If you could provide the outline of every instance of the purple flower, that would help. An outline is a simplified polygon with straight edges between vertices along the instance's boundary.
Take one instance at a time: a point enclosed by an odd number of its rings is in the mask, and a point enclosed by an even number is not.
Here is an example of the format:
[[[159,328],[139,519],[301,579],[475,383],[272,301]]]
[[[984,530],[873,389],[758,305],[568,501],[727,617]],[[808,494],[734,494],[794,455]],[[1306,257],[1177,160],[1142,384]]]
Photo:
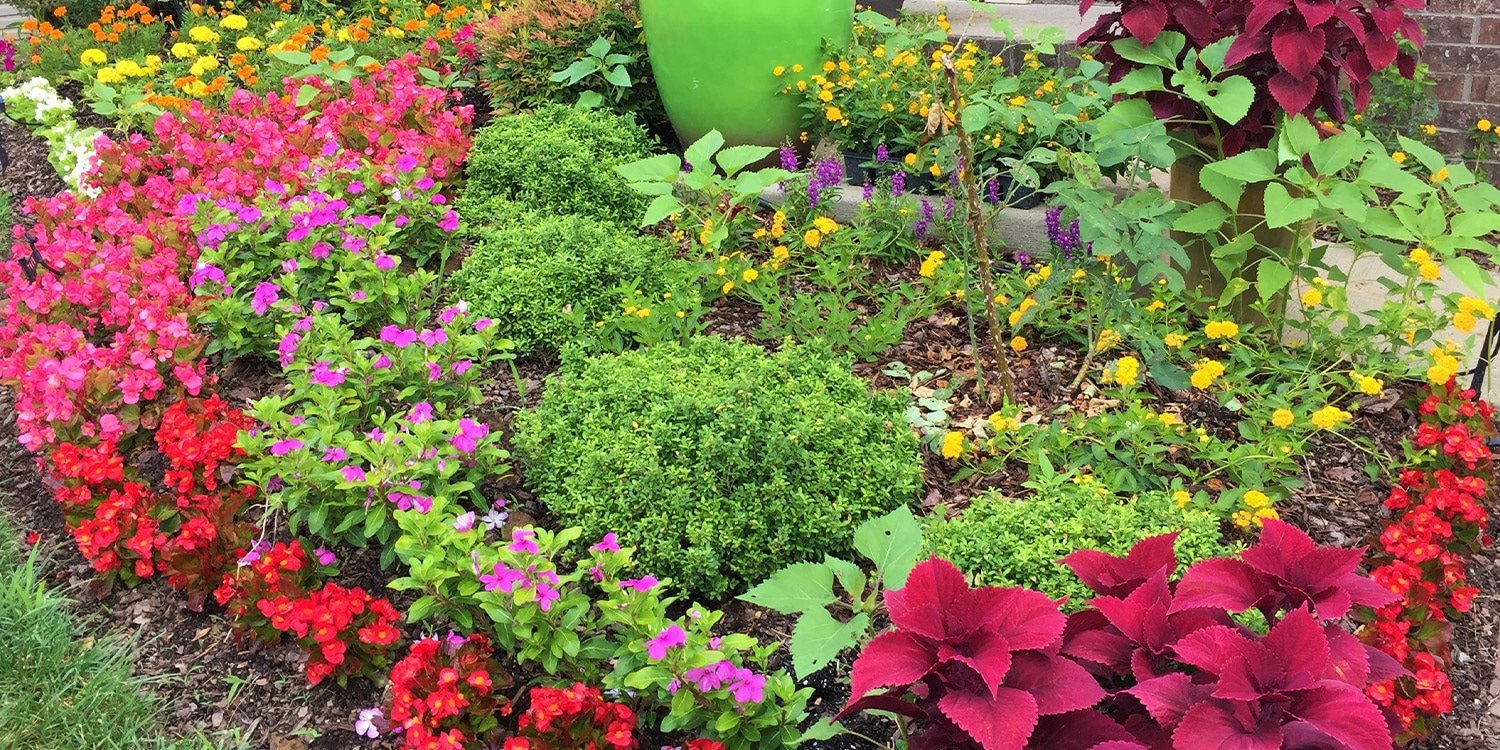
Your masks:
[[[987,201],[992,204],[999,204],[1001,201],[1001,194],[998,180],[992,178],[987,183]]]
[[[291,273],[298,270],[298,265],[296,259],[289,258],[284,260],[281,267],[284,272]]]
[[[873,198],[875,186],[872,183],[866,182],[863,187],[861,202],[867,204],[871,202]]]
[[[237,563],[238,567],[245,567],[259,560],[264,552],[271,548],[271,544],[263,539],[255,541],[250,549]]]
[[[195,289],[210,281],[223,285],[227,285],[227,280],[223,271],[217,267],[210,264],[199,264],[190,277],[188,285],[190,289]]]
[[[418,424],[426,422],[432,419],[434,413],[432,405],[428,402],[423,401],[413,406],[408,415],[408,421],[414,424]]]
[[[341,448],[333,447],[326,450],[321,460],[325,462],[336,463],[341,462],[347,459],[347,454],[345,450]]]
[[[329,361],[319,361],[314,364],[310,377],[312,383],[326,387],[335,387],[344,383],[346,379],[345,368],[333,369]]]
[[[476,513],[472,511],[468,511],[458,516],[453,523],[453,527],[456,531],[463,532],[468,532],[474,528],[476,521]]]
[[[418,339],[424,346],[433,347],[447,342],[448,338],[446,332],[441,329],[427,329],[422,331],[418,335]]]
[[[456,211],[449,209],[438,223],[439,228],[450,233],[457,231],[459,227],[459,216]]]
[[[469,360],[459,360],[450,365],[450,371],[456,376],[463,376],[473,366],[473,362]]]
[[[367,477],[366,473],[362,467],[355,465],[347,465],[342,468],[340,473],[344,481],[355,483],[366,481]]]
[[[652,576],[648,575],[638,579],[628,579],[620,581],[619,585],[623,589],[629,589],[644,593],[649,591],[658,585],[660,581]]]
[[[375,259],[375,266],[382,271],[389,271],[394,269],[397,265],[395,258],[386,254],[382,254]]]
[[[517,528],[512,530],[512,540],[506,548],[513,552],[521,552],[534,555],[540,553],[540,549],[536,541],[535,531],[528,528]]]
[[[278,344],[279,363],[284,367],[291,364],[297,352],[301,336],[294,332],[289,332],[282,338]]]
[[[362,194],[365,190],[365,186],[362,181],[354,180],[347,184],[346,191],[351,194]]]
[[[441,378],[442,374],[442,366],[435,362],[430,361],[425,363],[428,369],[429,381],[435,381]]]
[[[839,185],[843,181],[844,173],[843,159],[830,157],[816,163],[807,188],[809,204],[815,208],[818,204],[823,190]]]
[[[357,302],[361,302],[367,299],[368,296],[366,292],[362,290],[353,290],[350,294],[351,301]]]
[[[928,199],[922,198],[920,202],[920,217],[913,227],[914,233],[918,239],[925,238],[926,234],[934,217],[934,211],[932,206]]]
[[[460,418],[458,432],[450,441],[454,448],[463,453],[471,453],[476,450],[478,441],[486,437],[490,431],[488,426],[467,418]]]
[[[337,563],[338,558],[332,551],[322,548],[317,548],[313,554],[320,566],[331,566]]]
[[[501,509],[504,505],[498,505],[489,510],[481,519],[487,529],[492,531],[502,527],[508,519],[508,513]]]
[[[402,173],[408,173],[415,169],[418,165],[418,161],[416,157],[410,154],[403,154],[397,161],[395,165],[396,169]]]
[[[588,551],[595,552],[613,552],[620,551],[616,532],[609,532],[604,535],[601,541],[591,546]]]
[[[314,259],[327,259],[331,253],[332,246],[325,242],[320,241],[314,243],[309,251],[309,255]]]
[[[511,568],[501,563],[496,563],[493,567],[491,574],[481,575],[480,579],[484,586],[486,591],[500,590],[504,593],[511,593],[522,583],[526,581],[527,577],[523,571]]]
[[[646,642],[648,658],[657,661],[665,658],[669,649],[686,645],[686,633],[679,625],[673,624],[664,629],[657,635]]]
[[[487,318],[481,318],[474,323],[473,327],[476,332],[481,332],[494,325],[495,321]]]
[[[393,365],[391,360],[387,355],[383,354],[378,355],[371,365],[372,369],[388,369]]]
[[[279,299],[279,288],[276,284],[269,282],[260,282],[254,290],[251,305],[255,315],[263,317]]]
[[[797,172],[800,168],[799,160],[795,151],[790,145],[784,145],[779,149],[780,164],[781,168],[790,172]]]
[[[369,739],[375,739],[380,736],[380,732],[376,725],[376,721],[383,718],[383,710],[377,707],[363,709],[359,712],[359,716],[354,725],[354,730],[359,736]]]
[[[955,200],[951,197],[945,197],[944,202],[944,220],[948,222],[952,220],[956,205]]]
[[[906,177],[905,172],[901,170],[897,170],[892,176],[891,181],[891,195],[894,197],[900,197],[904,195],[905,191],[905,185]]]
[[[459,314],[463,312],[459,305],[454,305],[443,309],[439,314],[437,319],[440,324],[445,326],[451,323]]]
[[[302,449],[304,445],[300,440],[292,439],[288,439],[274,443],[270,448],[271,455],[276,456],[283,456],[293,451]]]
[[[390,343],[398,348],[404,348],[413,344],[418,340],[418,332],[412,329],[403,329],[395,325],[387,325],[382,328],[380,335],[380,340],[386,343]]]
[[[877,165],[883,165],[889,161],[890,153],[886,143],[882,143],[877,146],[875,153]]]
[[[762,675],[756,674],[746,669],[741,669],[736,672],[735,681],[728,687],[734,700],[740,704],[759,703],[763,701],[766,678]]]

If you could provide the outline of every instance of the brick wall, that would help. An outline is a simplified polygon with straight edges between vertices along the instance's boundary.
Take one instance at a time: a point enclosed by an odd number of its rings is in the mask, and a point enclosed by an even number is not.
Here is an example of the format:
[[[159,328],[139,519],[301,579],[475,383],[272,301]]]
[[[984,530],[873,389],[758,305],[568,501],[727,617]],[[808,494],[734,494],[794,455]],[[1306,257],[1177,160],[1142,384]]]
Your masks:
[[[1440,146],[1449,153],[1461,153],[1466,148],[1475,123],[1483,117],[1500,124],[1500,0],[1429,0],[1428,11],[1417,16],[1428,32],[1423,56],[1438,84],[1435,91],[1440,103]],[[1489,170],[1493,175],[1500,165],[1492,164]]]

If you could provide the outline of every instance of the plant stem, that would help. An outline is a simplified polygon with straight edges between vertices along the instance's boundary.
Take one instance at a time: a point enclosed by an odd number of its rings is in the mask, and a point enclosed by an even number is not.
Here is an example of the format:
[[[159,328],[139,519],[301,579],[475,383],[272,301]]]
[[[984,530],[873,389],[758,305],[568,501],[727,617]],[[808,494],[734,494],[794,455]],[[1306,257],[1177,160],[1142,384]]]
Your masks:
[[[984,296],[984,308],[997,362],[996,367],[1002,392],[1007,403],[1015,402],[1014,378],[1005,349],[1004,336],[995,300],[996,288],[976,172],[973,144],[957,113],[961,98],[951,52],[942,61],[947,78],[949,93],[955,112],[954,123],[960,150],[961,163],[959,173],[968,204],[967,220],[973,237],[978,260],[981,292]],[[980,360],[980,352],[976,347],[975,355],[976,365]]]

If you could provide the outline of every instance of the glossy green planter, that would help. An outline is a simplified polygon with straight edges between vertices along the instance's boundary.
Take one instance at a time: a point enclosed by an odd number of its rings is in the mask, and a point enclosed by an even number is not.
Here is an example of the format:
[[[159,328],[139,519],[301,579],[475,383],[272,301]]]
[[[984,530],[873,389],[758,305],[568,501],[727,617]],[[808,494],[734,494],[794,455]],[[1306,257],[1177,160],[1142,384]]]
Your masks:
[[[849,44],[853,26],[854,0],[640,0],[641,15],[653,74],[671,123],[685,146],[712,130],[719,130],[730,144],[778,145],[799,132],[802,113],[796,97],[779,94],[787,79],[773,76],[775,67],[799,64],[811,72],[824,61],[824,40],[841,45]]]

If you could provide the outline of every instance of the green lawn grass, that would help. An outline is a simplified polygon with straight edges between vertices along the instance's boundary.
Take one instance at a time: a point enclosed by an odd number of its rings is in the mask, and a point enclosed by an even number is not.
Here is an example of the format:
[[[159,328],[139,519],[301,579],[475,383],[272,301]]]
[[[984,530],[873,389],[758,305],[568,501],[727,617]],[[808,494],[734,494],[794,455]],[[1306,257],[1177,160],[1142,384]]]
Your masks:
[[[68,610],[68,600],[50,591],[39,578],[36,554],[23,552],[14,531],[0,517],[0,748],[33,748],[39,750],[83,750],[123,748],[146,750],[212,750],[216,745],[204,739],[168,742],[160,732],[158,705],[144,688],[146,681],[132,674],[129,640],[120,638],[93,639],[80,630]]]

